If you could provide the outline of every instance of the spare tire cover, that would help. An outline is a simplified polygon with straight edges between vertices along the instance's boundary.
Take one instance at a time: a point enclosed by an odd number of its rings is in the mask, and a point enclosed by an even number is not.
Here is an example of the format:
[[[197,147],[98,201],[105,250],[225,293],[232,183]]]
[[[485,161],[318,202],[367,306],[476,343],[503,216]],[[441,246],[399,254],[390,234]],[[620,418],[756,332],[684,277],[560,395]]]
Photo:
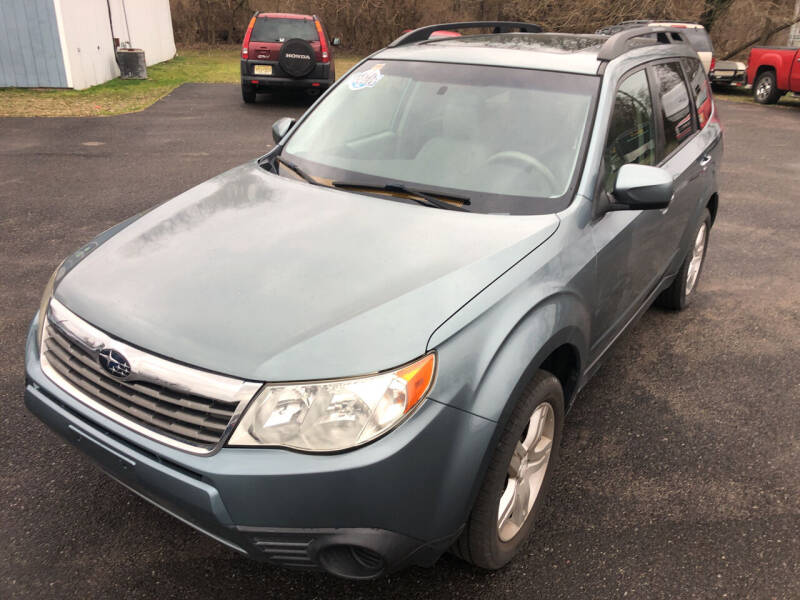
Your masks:
[[[285,42],[281,48],[279,58],[279,64],[282,70],[287,74],[292,77],[298,78],[306,76],[312,72],[316,64],[314,52],[312,46],[305,40],[298,38],[293,38]]]

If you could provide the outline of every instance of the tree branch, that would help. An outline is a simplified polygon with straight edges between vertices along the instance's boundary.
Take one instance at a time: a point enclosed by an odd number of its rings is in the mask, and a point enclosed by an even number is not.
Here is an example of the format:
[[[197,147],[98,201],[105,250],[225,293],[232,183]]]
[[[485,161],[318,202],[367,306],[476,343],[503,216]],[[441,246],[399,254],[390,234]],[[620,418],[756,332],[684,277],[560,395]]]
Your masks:
[[[745,44],[728,53],[720,60],[727,60],[753,45],[758,43],[764,37],[763,33],[752,39]],[[800,21],[800,16],[790,21],[767,32],[766,37],[770,37],[775,34],[792,26]]]

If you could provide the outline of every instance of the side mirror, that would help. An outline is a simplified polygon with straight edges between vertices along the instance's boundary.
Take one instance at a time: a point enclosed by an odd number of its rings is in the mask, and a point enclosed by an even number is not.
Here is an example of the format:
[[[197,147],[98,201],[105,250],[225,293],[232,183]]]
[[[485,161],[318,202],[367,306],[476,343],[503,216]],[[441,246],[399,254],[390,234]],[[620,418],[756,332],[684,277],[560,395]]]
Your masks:
[[[278,144],[285,136],[294,124],[296,120],[285,116],[275,122],[272,127],[272,136],[275,144]]]
[[[341,44],[341,40],[339,37],[335,37],[332,41],[332,46],[340,46]]]
[[[632,210],[665,209],[669,204],[674,194],[674,182],[671,174],[663,168],[631,163],[624,165],[619,169],[613,194],[613,200],[608,207],[608,210]]]

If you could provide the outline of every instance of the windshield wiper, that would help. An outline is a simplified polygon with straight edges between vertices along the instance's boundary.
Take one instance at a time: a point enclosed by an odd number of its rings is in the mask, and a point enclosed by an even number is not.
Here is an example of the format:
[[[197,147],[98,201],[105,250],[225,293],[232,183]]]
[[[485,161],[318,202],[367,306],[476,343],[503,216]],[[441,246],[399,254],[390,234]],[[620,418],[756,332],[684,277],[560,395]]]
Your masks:
[[[414,188],[411,188],[399,183],[393,183],[380,185],[370,184],[365,184],[354,182],[332,182],[333,187],[342,188],[372,190],[378,192],[386,192],[406,195],[407,198],[425,206],[433,207],[442,209],[469,212],[464,206],[471,203],[469,199],[465,197],[428,192]],[[451,200],[460,204],[453,204],[442,199]]]
[[[298,175],[305,181],[313,185],[323,185],[314,179],[303,170],[295,164],[291,162],[286,160],[279,156],[275,156],[275,162],[279,163],[293,171]]]

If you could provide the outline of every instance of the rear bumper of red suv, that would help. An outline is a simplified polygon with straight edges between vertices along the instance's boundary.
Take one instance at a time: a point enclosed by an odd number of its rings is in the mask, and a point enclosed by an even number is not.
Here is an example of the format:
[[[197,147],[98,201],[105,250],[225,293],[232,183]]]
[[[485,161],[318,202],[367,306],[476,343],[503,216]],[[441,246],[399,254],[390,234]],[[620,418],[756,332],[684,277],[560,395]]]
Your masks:
[[[317,63],[313,71],[307,77],[294,78],[285,74],[276,62],[248,60],[241,60],[241,80],[243,85],[250,85],[259,89],[280,88],[297,88],[301,89],[312,88],[325,89],[334,83],[333,70],[330,63]],[[272,67],[273,75],[257,75],[253,73],[255,65],[268,65]]]
[[[326,79],[313,79],[303,78],[299,79],[264,76],[242,76],[242,83],[245,85],[250,85],[259,89],[282,88],[295,88],[302,89],[309,88],[326,89],[334,82]]]

